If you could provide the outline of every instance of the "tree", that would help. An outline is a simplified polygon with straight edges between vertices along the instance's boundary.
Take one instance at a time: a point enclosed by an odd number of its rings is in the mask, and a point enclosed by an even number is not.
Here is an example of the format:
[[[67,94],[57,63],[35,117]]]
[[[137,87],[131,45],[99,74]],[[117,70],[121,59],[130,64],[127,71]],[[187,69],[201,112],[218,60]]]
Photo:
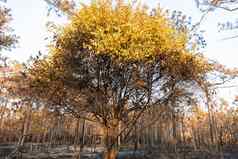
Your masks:
[[[195,0],[197,8],[201,9],[200,10],[203,14],[199,23],[200,24],[208,14],[208,13],[212,12],[216,10],[221,10],[226,12],[230,12],[232,13],[238,11],[238,1],[236,0]],[[220,31],[233,30],[238,28],[238,24],[237,21],[232,22],[232,21],[228,19],[224,22],[218,22],[218,30]],[[231,36],[223,39],[226,40],[236,38],[238,37],[237,35],[235,35]]]
[[[60,12],[70,16],[71,15],[72,15],[76,7],[75,2],[71,0],[72,1],[68,0],[44,0],[49,6],[48,13],[50,13],[53,9],[59,16],[60,14]]]
[[[205,11],[209,10],[211,11],[216,9],[220,9],[231,12],[236,11],[238,10],[238,7],[236,6],[238,2],[237,0],[195,0],[196,3],[198,8],[200,8],[201,11]]]
[[[17,39],[16,35],[12,34],[9,32],[11,29],[8,25],[9,21],[11,20],[10,9],[8,9],[4,7],[0,6],[0,51],[4,49],[10,49],[16,44],[17,40]]]
[[[11,19],[10,9],[8,9],[0,5],[0,51],[6,50],[10,50],[13,46],[14,47],[17,42],[17,36],[13,34],[11,34],[11,29],[8,25]],[[9,62],[8,59],[0,54],[0,80],[1,86],[0,88],[1,98],[4,102],[1,101],[2,105],[0,109],[1,109],[1,115],[3,115],[2,109],[5,109],[4,106],[6,102],[7,101],[8,101],[6,93],[4,90],[4,83],[6,80],[7,75],[10,67],[8,66]]]
[[[213,69],[208,62],[202,55],[197,53],[193,50],[189,50],[187,46],[189,33],[185,30],[180,29],[176,29],[175,24],[166,17],[166,15],[161,8],[155,9],[149,13],[146,8],[136,4],[126,4],[119,0],[114,4],[111,0],[106,1],[100,0],[98,1],[92,1],[90,5],[84,5],[71,16],[69,24],[59,29],[53,42],[50,47],[50,51],[48,57],[38,57],[31,62],[23,76],[25,95],[48,105],[49,107],[60,110],[60,112],[69,112],[77,118],[81,118],[98,123],[104,131],[105,144],[106,150],[104,157],[106,159],[115,159],[118,151],[117,142],[123,132],[132,130],[137,121],[147,109],[164,105],[170,101],[173,97],[175,88],[188,87],[198,85],[198,81],[206,80],[206,74]]]

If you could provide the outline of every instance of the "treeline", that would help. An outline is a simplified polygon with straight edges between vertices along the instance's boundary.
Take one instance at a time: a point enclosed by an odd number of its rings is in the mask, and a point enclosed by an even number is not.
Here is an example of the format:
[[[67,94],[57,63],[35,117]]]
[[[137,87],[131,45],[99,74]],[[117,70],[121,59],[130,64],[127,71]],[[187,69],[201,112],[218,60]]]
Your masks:
[[[230,106],[222,99],[221,103],[212,109],[212,113],[211,117],[205,109],[198,106],[193,106],[187,109],[187,111],[169,110],[165,108],[154,108],[154,110],[148,110],[133,128],[129,127],[123,133],[119,139],[119,144],[123,147],[138,149],[161,147],[161,149],[172,150],[176,151],[176,147],[189,146],[196,150],[222,150],[228,146],[238,144],[238,109]],[[66,145],[78,145],[95,147],[98,146],[103,146],[103,131],[100,126],[96,123],[84,120],[85,119],[76,119],[69,114],[65,114],[55,110],[50,110],[43,106],[32,105],[28,103],[16,102],[8,101],[9,103],[1,101],[0,114],[0,143],[18,143],[24,137],[24,143],[40,143],[53,146]]]

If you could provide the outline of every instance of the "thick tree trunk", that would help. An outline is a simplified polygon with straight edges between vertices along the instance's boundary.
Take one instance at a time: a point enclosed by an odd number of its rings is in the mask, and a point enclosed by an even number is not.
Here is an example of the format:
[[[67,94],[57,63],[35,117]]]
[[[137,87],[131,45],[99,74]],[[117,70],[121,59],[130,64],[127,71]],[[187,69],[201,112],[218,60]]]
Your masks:
[[[104,154],[104,158],[102,159],[116,159],[118,152],[119,151],[115,148],[110,148],[109,150],[108,148]]]
[[[104,144],[106,149],[103,156],[103,159],[116,159],[118,152],[118,136],[119,124],[117,124],[117,126],[112,127],[108,127],[104,128]]]

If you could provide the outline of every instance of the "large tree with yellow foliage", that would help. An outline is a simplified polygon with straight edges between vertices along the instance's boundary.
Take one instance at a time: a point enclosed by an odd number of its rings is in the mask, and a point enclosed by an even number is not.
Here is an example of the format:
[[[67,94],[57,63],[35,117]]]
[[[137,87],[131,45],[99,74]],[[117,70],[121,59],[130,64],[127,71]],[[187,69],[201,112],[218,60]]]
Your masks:
[[[54,41],[50,44],[49,55],[43,58],[36,58],[31,64],[26,72],[26,84],[27,91],[21,91],[21,93],[25,93],[37,100],[47,103],[51,107],[59,109],[63,112],[69,112],[76,117],[90,120],[99,123],[104,131],[106,152],[104,156],[105,159],[115,159],[117,152],[117,142],[122,132],[131,128],[146,110],[152,107],[164,105],[170,101],[175,89],[197,85],[201,81],[206,80],[206,74],[212,69],[207,60],[201,55],[187,47],[189,39],[189,32],[185,29],[176,29],[175,25],[172,21],[168,19],[166,14],[161,8],[157,8],[150,12],[147,8],[136,4],[124,3],[120,1],[113,2],[109,0],[96,0],[87,5],[82,5],[80,9],[72,13],[68,24],[58,29]]]

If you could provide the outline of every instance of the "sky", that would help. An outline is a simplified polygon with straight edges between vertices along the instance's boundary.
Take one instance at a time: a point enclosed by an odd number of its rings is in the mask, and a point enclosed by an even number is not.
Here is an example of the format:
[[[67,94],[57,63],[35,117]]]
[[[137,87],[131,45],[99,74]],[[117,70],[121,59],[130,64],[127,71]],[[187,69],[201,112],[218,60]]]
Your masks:
[[[45,39],[47,36],[47,32],[46,25],[47,21],[60,20],[54,16],[48,17],[47,14],[47,6],[44,0],[8,0],[6,6],[12,9],[11,14],[12,12],[13,19],[10,25],[14,29],[14,33],[19,36],[20,36],[19,43],[16,48],[10,51],[5,51],[3,54],[9,57],[14,60],[22,62],[26,61],[31,55],[36,55],[39,51],[44,52],[46,48],[47,43]],[[200,29],[205,31],[204,36],[206,41],[208,45],[204,50],[204,55],[213,60],[215,60],[222,64],[226,65],[228,67],[238,67],[238,37],[230,40],[223,40],[224,38],[229,37],[234,35],[238,35],[238,29],[230,31],[225,31],[219,32],[217,26],[218,22],[226,22],[227,20],[235,22],[238,18],[237,14],[238,12],[228,12],[221,10],[217,10],[210,13],[200,26]],[[141,0],[147,4],[150,8],[155,7],[160,3],[160,7],[171,10],[181,10],[184,14],[192,17],[193,23],[196,23],[200,18],[202,14],[196,7],[194,0]],[[227,96],[233,92],[238,90],[237,87],[233,89],[226,90],[223,92]],[[83,0],[81,0],[81,2],[86,2]]]

